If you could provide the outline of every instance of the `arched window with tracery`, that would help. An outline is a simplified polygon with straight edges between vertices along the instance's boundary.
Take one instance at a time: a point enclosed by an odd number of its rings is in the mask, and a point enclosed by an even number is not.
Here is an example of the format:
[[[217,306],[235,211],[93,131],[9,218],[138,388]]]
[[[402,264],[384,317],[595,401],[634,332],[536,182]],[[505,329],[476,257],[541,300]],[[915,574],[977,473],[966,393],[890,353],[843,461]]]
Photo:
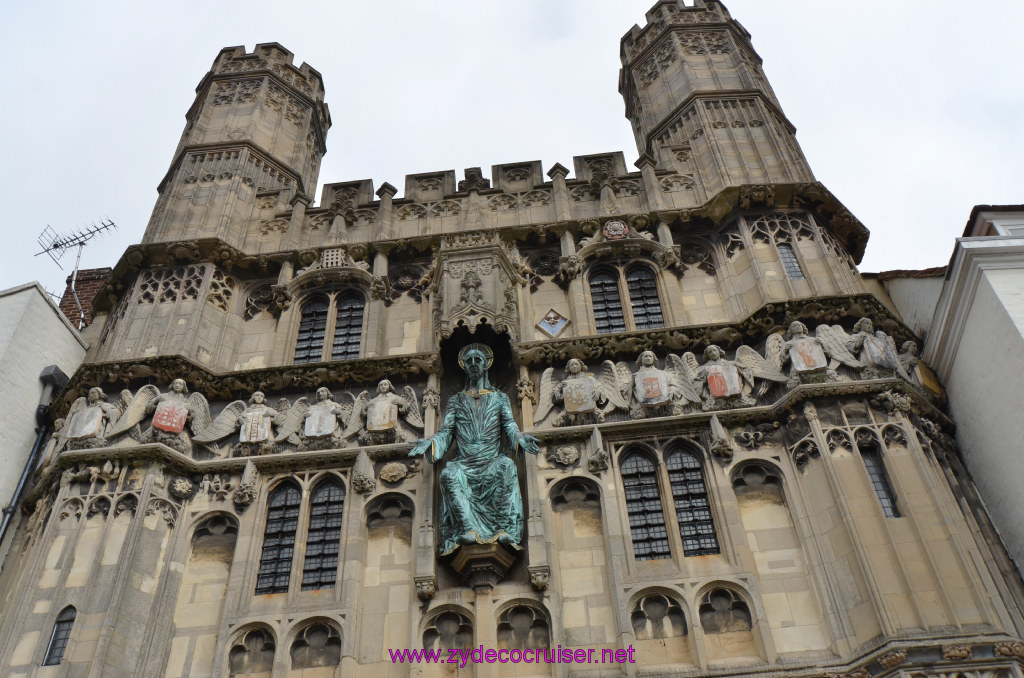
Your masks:
[[[285,482],[273,490],[269,496],[261,559],[257,579],[256,594],[282,593],[288,590],[301,501],[301,492],[293,482]]]
[[[656,273],[651,267],[643,264],[634,264],[624,270],[610,265],[603,265],[595,269],[589,276],[590,293],[596,331],[600,333],[606,333],[663,327],[665,322],[658,290]]]
[[[345,490],[341,482],[334,479],[329,479],[320,483],[313,491],[310,496],[309,527],[306,542],[306,550],[301,590],[312,590],[334,588],[337,574]]]
[[[666,466],[685,556],[716,554],[720,552],[701,461],[697,456],[687,450],[675,450],[667,455]]]
[[[646,454],[639,452],[630,452],[623,457],[620,466],[635,560],[653,560],[671,557],[667,530],[657,480],[657,466]]]
[[[346,360],[358,358],[360,354],[365,306],[365,297],[361,291],[354,289],[343,289],[336,292],[319,292],[311,295],[302,305],[293,363],[298,364],[334,360]]]

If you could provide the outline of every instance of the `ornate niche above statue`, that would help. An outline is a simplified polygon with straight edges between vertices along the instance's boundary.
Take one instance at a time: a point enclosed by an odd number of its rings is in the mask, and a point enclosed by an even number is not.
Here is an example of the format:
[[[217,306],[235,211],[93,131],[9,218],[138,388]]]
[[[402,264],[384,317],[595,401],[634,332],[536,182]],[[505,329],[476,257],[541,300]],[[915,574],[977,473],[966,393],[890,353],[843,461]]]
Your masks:
[[[464,326],[473,331],[480,325],[490,325],[498,333],[505,332],[515,341],[522,335],[519,325],[519,288],[528,281],[523,275],[524,265],[516,249],[502,242],[496,233],[482,232],[450,234],[443,238],[439,255],[438,275],[432,280],[433,322],[435,332],[442,338],[449,338],[457,327]]]

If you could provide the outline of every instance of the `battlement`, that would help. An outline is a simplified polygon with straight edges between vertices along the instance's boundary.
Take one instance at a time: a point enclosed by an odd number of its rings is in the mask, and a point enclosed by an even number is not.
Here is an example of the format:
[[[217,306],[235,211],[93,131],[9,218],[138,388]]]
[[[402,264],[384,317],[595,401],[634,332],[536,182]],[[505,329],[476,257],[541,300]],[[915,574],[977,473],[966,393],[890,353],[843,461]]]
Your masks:
[[[298,68],[293,64],[294,54],[278,43],[258,43],[252,52],[246,52],[244,45],[221,49],[211,68],[210,75],[225,75],[246,74],[265,71],[274,74],[310,98],[321,101],[324,95],[324,88],[321,74],[304,61]]]
[[[717,0],[694,0],[693,6],[688,6],[681,0],[660,0],[646,14],[646,26],[635,25],[624,35],[620,42],[620,55],[623,63],[642,52],[669,26],[695,26],[731,22],[749,39],[749,33],[733,20],[725,6]]]

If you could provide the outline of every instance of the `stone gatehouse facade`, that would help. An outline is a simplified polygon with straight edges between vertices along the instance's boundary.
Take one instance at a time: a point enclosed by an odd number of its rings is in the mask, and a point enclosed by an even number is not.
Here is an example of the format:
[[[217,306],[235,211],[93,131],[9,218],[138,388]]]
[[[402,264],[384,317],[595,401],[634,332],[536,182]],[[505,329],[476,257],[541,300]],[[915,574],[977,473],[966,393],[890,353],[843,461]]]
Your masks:
[[[33,514],[22,522],[0,579],[0,673],[12,676],[294,677],[349,676],[671,676],[1020,677],[1024,659],[1021,580],[993,530],[956,449],[941,387],[917,354],[917,342],[878,283],[857,271],[869,232],[812,174],[745,30],[717,0],[660,0],[622,40],[620,86],[640,156],[630,168],[622,152],[573,157],[572,168],[532,161],[406,176],[404,190],[363,180],[325,184],[318,202],[313,197],[330,121],[321,74],[276,43],[222,50],[201,83],[142,242],[123,253],[94,302],[88,357],[51,413],[55,429],[26,500]],[[463,386],[455,357],[470,342],[486,343],[495,355],[490,381],[510,397],[519,427],[541,441],[541,455],[517,459],[526,535],[501,572],[470,578],[438,551],[438,467],[407,457],[411,442],[437,431],[447,398]],[[624,651],[635,661],[621,663],[395,663],[391,649],[475,649]]]

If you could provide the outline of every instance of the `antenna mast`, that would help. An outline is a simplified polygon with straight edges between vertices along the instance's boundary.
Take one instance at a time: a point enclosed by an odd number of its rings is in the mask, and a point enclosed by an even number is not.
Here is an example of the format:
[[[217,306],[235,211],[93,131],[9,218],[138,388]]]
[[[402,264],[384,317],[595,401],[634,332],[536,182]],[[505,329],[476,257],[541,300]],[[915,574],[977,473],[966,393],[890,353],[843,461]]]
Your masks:
[[[108,231],[117,229],[117,225],[108,218],[103,218],[99,224],[93,223],[87,226],[82,227],[71,233],[63,235],[57,234],[48,224],[36,240],[42,249],[35,256],[45,253],[62,269],[59,261],[67,251],[73,248],[77,248],[76,260],[71,279],[70,289],[79,313],[78,330],[83,329],[85,323],[84,318],[84,311],[76,291],[77,276],[82,250],[87,243],[95,237]]]

